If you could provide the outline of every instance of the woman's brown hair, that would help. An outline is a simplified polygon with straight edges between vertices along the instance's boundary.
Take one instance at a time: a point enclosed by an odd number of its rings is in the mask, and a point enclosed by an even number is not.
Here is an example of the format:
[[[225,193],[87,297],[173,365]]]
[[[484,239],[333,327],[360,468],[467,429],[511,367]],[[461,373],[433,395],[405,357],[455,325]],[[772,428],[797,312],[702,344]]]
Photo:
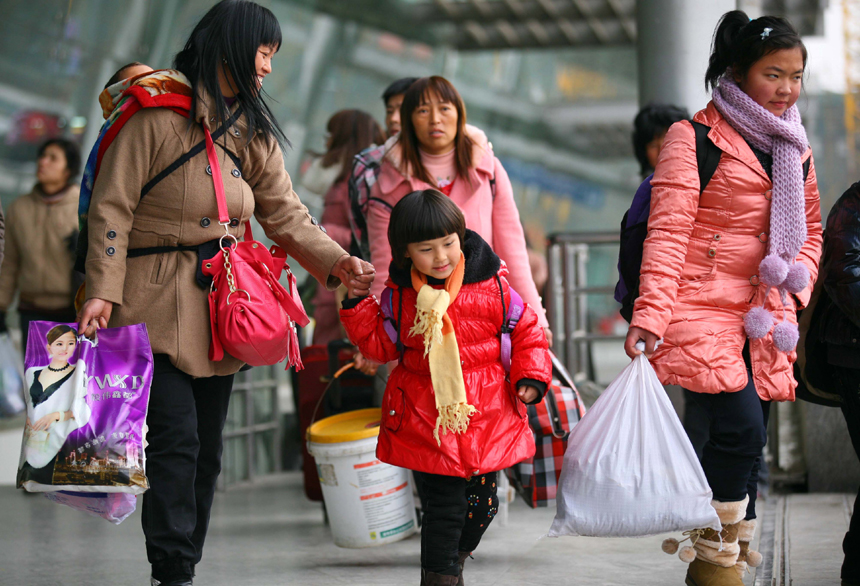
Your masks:
[[[439,75],[419,79],[413,83],[406,92],[401,107],[401,131],[399,141],[402,149],[404,166],[400,171],[405,173],[408,167],[416,178],[431,185],[435,183],[421,161],[418,138],[412,120],[412,115],[419,106],[429,101],[430,96],[434,94],[442,101],[454,105],[458,114],[457,129],[454,143],[456,152],[455,157],[457,175],[469,181],[469,171],[472,166],[472,148],[474,143],[465,131],[466,119],[466,110],[464,102],[455,87],[447,80]]]
[[[46,338],[49,345],[53,344],[59,338],[68,333],[72,333],[77,338],[77,333],[75,329],[67,325],[57,325],[49,330],[46,335]]]
[[[374,144],[379,145],[385,141],[385,137],[380,126],[371,115],[361,110],[353,109],[336,112],[327,122],[327,131],[331,138],[331,143],[322,160],[322,167],[329,167],[340,164],[341,170],[334,182],[339,182],[348,178],[351,172],[354,157],[363,150]]]

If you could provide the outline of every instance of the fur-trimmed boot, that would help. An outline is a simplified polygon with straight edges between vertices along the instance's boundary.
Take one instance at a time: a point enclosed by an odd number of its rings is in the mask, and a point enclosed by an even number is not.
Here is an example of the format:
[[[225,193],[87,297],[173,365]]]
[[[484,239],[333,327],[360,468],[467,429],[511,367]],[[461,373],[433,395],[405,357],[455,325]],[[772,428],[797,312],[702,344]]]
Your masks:
[[[738,539],[740,524],[745,515],[748,502],[748,497],[742,501],[734,502],[723,502],[712,500],[711,502],[721,522],[722,528],[719,532],[709,528],[694,530],[686,533],[691,541],[692,547],[687,546],[680,549],[679,556],[683,562],[690,563],[685,582],[687,586],[744,586],[739,574],[735,568],[740,550]],[[668,539],[663,542],[663,551],[672,554],[678,551],[679,543],[676,539]]]
[[[467,559],[471,557],[471,552],[459,552],[459,556],[458,561],[460,572],[458,581],[456,586],[464,586],[464,577],[463,579],[464,566]]]
[[[742,580],[745,575],[749,567],[757,568],[763,560],[761,554],[757,551],[750,549],[750,544],[754,538],[756,530],[756,519],[750,520],[742,520],[739,525],[738,539],[739,551],[738,560],[735,566]]]
[[[712,500],[712,505],[718,514],[723,529],[719,532],[712,529],[703,529],[692,545],[696,555],[688,569],[686,580],[687,586],[743,586],[743,582],[734,567],[740,550],[738,543],[738,533],[748,505],[748,496],[741,501],[733,502],[723,502]]]

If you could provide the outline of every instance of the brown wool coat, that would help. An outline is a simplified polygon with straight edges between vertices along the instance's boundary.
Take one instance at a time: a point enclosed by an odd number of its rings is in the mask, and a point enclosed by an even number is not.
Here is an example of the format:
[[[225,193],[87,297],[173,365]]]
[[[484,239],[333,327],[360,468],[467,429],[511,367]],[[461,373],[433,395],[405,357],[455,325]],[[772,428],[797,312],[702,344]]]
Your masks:
[[[37,185],[31,193],[18,198],[9,207],[6,214],[5,253],[0,271],[0,311],[5,312],[13,300],[16,291],[20,291],[19,306],[24,309],[47,310],[60,310],[72,307],[74,295],[72,273],[73,254],[68,240],[78,229],[77,211],[80,188],[76,186],[67,187],[63,198],[53,203],[45,203],[40,189]]]
[[[126,250],[148,247],[203,244],[225,234],[219,223],[216,199],[205,150],[173,172],[141,198],[142,187],[205,137],[201,126],[165,108],[139,110],[125,125],[104,156],[94,189],[88,219],[87,298],[101,298],[114,304],[110,327],[146,323],[154,354],[166,354],[177,368],[195,377],[233,374],[243,363],[228,355],[218,363],[207,359],[211,336],[207,293],[196,284],[197,252],[172,252],[126,259]],[[252,133],[249,143],[244,116],[216,142],[230,217],[240,221],[228,231],[240,238],[244,222],[254,215],[268,236],[328,288],[335,288],[340,282],[329,275],[334,265],[345,252],[319,228],[293,190],[278,143]],[[199,102],[196,119],[206,125],[215,124],[213,103],[205,96]],[[224,149],[240,160],[238,167]]]

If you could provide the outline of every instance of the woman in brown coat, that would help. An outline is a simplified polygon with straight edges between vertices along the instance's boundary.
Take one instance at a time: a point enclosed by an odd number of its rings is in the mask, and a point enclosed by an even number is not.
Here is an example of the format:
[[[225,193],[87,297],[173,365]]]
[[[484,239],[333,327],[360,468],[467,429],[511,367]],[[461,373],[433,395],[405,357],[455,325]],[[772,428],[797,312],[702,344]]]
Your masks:
[[[229,356],[218,362],[208,360],[210,332],[207,292],[195,282],[199,259],[214,252],[187,250],[218,239],[225,231],[239,237],[253,213],[269,237],[281,246],[316,278],[332,289],[342,281],[353,291],[369,291],[371,266],[349,256],[322,231],[292,190],[281,152],[284,136],[262,98],[262,84],[281,42],[280,26],[271,11],[246,0],[226,0],[213,7],[196,26],[183,50],[175,57],[175,71],[159,74],[188,82],[192,96],[190,121],[167,108],[144,108],[130,117],[103,156],[88,215],[87,301],[81,311],[80,329],[90,336],[100,327],[146,323],[156,359],[147,420],[147,474],[151,489],[144,494],[142,521],[153,584],[168,586],[189,585],[201,556],[222,453],[222,436],[233,378],[243,363]],[[204,125],[217,137],[223,125],[228,128],[215,140],[231,222],[227,228],[219,225],[215,193],[205,150],[190,158],[152,186],[153,180],[204,139]]]
[[[22,339],[22,351],[26,351],[30,321],[43,320],[61,322],[75,321],[73,276],[71,268],[78,231],[77,210],[79,189],[75,183],[81,163],[78,145],[66,139],[49,139],[38,150],[37,183],[31,192],[15,200],[7,211],[8,225],[5,236],[6,243],[5,254],[0,270],[0,332],[6,332],[6,313],[17,292],[19,296],[18,309]]]

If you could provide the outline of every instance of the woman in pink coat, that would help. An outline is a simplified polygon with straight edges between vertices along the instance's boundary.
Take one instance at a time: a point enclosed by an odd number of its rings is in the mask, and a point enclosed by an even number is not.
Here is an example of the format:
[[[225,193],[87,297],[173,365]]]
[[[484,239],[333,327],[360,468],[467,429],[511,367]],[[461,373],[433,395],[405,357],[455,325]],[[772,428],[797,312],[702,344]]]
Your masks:
[[[716,33],[705,83],[713,89],[713,101],[692,120],[709,127],[708,138],[721,151],[718,169],[700,195],[694,129],[689,121],[678,122],[669,129],[652,182],[652,200],[641,270],[640,290],[624,349],[632,357],[640,353],[633,346],[641,339],[660,379],[666,384],[677,384],[708,414],[710,439],[703,450],[702,465],[713,493],[713,504],[723,523],[722,533],[702,529],[693,541],[696,556],[687,573],[688,586],[742,585],[741,574],[761,557],[747,549],[755,530],[755,505],[759,460],[765,443],[769,401],[793,401],[795,384],[792,371],[797,340],[796,311],[807,304],[818,268],[822,239],[819,194],[808,142],[796,106],[806,61],[806,49],[794,28],[784,18],[762,17],[752,21],[741,11],[732,11],[723,16]]]
[[[345,249],[350,250],[351,230],[349,219],[349,207],[348,180],[355,155],[372,145],[381,144],[385,139],[381,127],[370,114],[360,110],[351,109],[337,112],[327,122],[327,150],[321,161],[323,168],[337,167],[339,172],[333,184],[325,195],[321,222],[329,237]],[[326,344],[333,340],[344,338],[338,314],[335,292],[318,286],[313,300],[315,324],[313,339],[313,344]]]
[[[478,233],[508,266],[510,284],[537,314],[539,323],[549,337],[548,324],[537,289],[532,279],[524,235],[509,178],[482,131],[466,124],[466,110],[460,95],[451,83],[439,76],[419,79],[409,87],[401,106],[401,132],[389,139],[377,183],[373,187],[367,218],[372,263],[378,271],[371,292],[379,297],[387,280],[391,254],[387,236],[390,213],[394,205],[408,193],[431,188],[439,189],[464,211],[467,228]]]

